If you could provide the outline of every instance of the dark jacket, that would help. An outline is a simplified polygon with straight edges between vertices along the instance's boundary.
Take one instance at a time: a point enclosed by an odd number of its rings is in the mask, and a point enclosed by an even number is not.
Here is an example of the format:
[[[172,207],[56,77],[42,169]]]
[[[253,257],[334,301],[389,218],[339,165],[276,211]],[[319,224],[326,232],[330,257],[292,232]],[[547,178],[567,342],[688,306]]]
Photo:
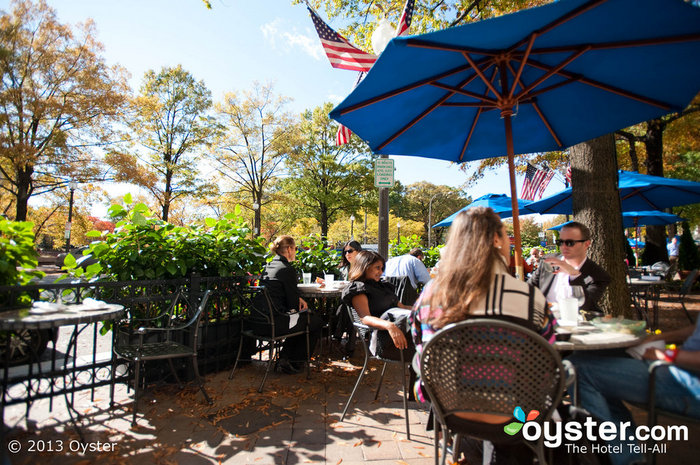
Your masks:
[[[285,257],[276,255],[271,262],[266,265],[261,278],[261,283],[266,289],[276,311],[284,313],[291,311],[297,311],[299,308],[299,294],[297,289],[298,277],[296,271]]]
[[[580,275],[568,283],[573,286],[582,286],[585,296],[585,300],[581,308],[583,310],[595,310],[600,311],[597,304],[611,280],[609,274],[600,266],[590,259],[586,259],[580,270]],[[531,274],[528,282],[538,287],[546,297],[554,281],[555,273],[546,267],[540,266]]]

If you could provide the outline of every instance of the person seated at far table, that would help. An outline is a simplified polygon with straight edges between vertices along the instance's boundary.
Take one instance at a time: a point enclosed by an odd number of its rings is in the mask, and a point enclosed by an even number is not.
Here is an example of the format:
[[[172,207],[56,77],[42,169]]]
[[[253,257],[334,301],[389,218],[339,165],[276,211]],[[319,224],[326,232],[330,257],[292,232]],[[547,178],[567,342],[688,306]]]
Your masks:
[[[537,247],[533,247],[530,251],[530,256],[527,258],[526,263],[530,266],[532,271],[536,270],[538,268],[540,259],[541,259],[541,252],[539,248]]]
[[[413,288],[417,289],[420,284],[425,284],[429,282],[431,278],[429,273],[426,267],[423,263],[424,254],[420,248],[414,248],[407,254],[390,258],[386,263],[386,267],[385,276],[392,277],[408,276]]]
[[[357,255],[351,267],[349,275],[350,283],[342,292],[342,301],[354,308],[362,323],[372,328],[387,331],[396,349],[412,349],[413,345],[406,337],[410,330],[409,325],[410,307],[405,305],[400,302],[394,291],[394,287],[391,283],[380,280],[384,271],[385,261],[382,256],[375,252],[367,250],[362,250]],[[377,335],[374,331],[370,348],[371,352],[377,356],[377,350],[383,350],[377,346]],[[390,319],[397,316],[402,317],[395,323]]]
[[[344,245],[342,249],[341,256],[341,260],[339,266],[339,270],[343,281],[347,281],[349,273],[352,263],[357,255],[358,252],[362,250],[361,245],[356,240],[351,240]]]
[[[578,383],[578,397],[580,405],[598,420],[599,426],[603,421],[611,422],[619,428],[623,422],[630,422],[626,432],[635,431],[633,417],[622,401],[646,404],[648,400],[649,365],[652,361],[661,360],[670,362],[675,365],[656,374],[656,404],[662,409],[700,419],[700,379],[696,374],[683,369],[700,370],[700,327],[697,323],[681,329],[647,337],[644,343],[662,339],[665,343],[682,343],[681,349],[665,349],[649,348],[644,352],[642,360],[619,357],[592,355],[581,352],[575,353],[568,358],[576,368]],[[611,445],[622,445],[622,453],[611,453],[610,458],[613,465],[625,465],[637,462],[644,463],[642,456],[629,448],[630,444],[621,442],[616,436]]]
[[[557,257],[545,257],[537,269],[529,278],[528,282],[540,288],[550,304],[571,296],[571,286],[582,286],[585,299],[580,309],[588,312],[593,315],[598,315],[602,314],[597,304],[609,284],[611,279],[608,273],[594,261],[587,258],[587,252],[592,242],[590,230],[583,224],[575,221],[567,224],[560,230],[560,237],[555,241],[561,250],[561,255]]]
[[[293,314],[304,311],[308,311],[308,304],[301,298],[297,289],[298,277],[297,272],[290,263],[296,259],[297,248],[294,239],[288,235],[283,235],[276,238],[270,246],[275,255],[271,262],[266,265],[261,276],[261,284],[266,288],[275,312],[274,318],[275,334],[281,335],[302,330],[307,326],[307,314],[300,315],[292,325]],[[306,347],[306,336],[302,334],[288,338],[284,341],[277,365],[284,373],[291,374],[299,373],[307,360]],[[308,315],[309,337],[309,346],[312,353],[320,334],[322,323],[321,318],[317,315],[312,313]],[[270,329],[269,325],[264,321],[256,322],[254,311],[250,317],[254,330],[264,334],[269,333]],[[267,309],[267,303],[262,295],[258,295],[254,303],[257,308]]]
[[[453,222],[448,233],[446,251],[441,260],[440,270],[436,278],[428,284],[414,306],[412,317],[412,334],[416,348],[413,364],[414,371],[420,375],[420,359],[424,345],[431,339],[436,332],[447,325],[471,318],[493,318],[513,321],[539,333],[551,344],[555,341],[555,320],[548,307],[544,296],[538,288],[514,277],[509,273],[510,241],[500,217],[489,207],[476,207],[459,213]],[[504,425],[513,420],[510,416],[470,413],[457,413],[458,418],[493,425],[493,430],[502,433]],[[415,398],[421,402],[429,402],[419,378],[414,386]],[[511,448],[495,448],[497,456],[512,458],[516,453]]]

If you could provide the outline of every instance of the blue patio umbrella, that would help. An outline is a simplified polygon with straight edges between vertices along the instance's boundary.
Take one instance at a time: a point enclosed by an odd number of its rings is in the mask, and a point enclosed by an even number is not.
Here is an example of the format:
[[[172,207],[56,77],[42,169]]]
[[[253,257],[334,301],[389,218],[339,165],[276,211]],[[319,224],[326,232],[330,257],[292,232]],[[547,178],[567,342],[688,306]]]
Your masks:
[[[676,206],[700,203],[700,182],[696,182],[641,174],[634,172],[619,170],[618,175],[618,183],[621,202],[623,212],[659,210]],[[572,188],[570,187],[543,199],[529,204],[523,209],[530,213],[553,214],[570,214],[572,210]]]
[[[660,211],[646,211],[642,212],[623,212],[623,228],[629,228],[646,225],[665,225],[672,224],[684,221],[684,219],[677,215]],[[570,221],[548,228],[548,230],[559,230],[563,227],[572,222]]]
[[[629,242],[630,247],[637,249],[646,247],[645,246],[645,242],[632,238],[627,238],[628,244]]]
[[[511,198],[503,194],[487,194],[480,197],[468,205],[432,226],[433,228],[438,227],[445,227],[450,226],[458,214],[462,211],[476,207],[490,207],[502,218],[507,218],[512,216],[512,207]],[[520,209],[521,209],[531,202],[529,201],[519,199],[518,204]]]
[[[684,108],[700,89],[700,60],[691,58],[700,56],[700,9],[680,0],[562,0],[547,5],[488,20],[417,36],[399,37],[392,40],[366,77],[330,115],[366,141],[374,153],[417,156],[461,162],[508,155],[516,254],[516,263],[520,264],[521,250],[513,155],[562,149],[583,141]]]

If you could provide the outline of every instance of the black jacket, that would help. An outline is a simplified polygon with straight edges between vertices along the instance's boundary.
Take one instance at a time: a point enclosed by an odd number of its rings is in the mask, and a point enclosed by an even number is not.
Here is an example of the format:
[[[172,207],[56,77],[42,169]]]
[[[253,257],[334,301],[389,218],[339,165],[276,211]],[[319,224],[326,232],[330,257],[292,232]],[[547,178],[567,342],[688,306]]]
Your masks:
[[[299,307],[299,294],[297,289],[298,277],[296,271],[285,257],[276,255],[270,263],[266,265],[261,278],[261,284],[265,286],[272,302],[275,310],[282,313],[287,313],[290,311],[298,311]]]
[[[572,280],[570,278],[570,285],[582,286],[585,294],[585,300],[581,308],[583,310],[599,310],[597,304],[611,280],[609,274],[600,266],[590,259],[586,259],[583,265],[579,271],[580,275]],[[530,277],[528,282],[538,287],[546,297],[554,281],[555,275],[552,271],[546,270],[544,266],[539,266]]]

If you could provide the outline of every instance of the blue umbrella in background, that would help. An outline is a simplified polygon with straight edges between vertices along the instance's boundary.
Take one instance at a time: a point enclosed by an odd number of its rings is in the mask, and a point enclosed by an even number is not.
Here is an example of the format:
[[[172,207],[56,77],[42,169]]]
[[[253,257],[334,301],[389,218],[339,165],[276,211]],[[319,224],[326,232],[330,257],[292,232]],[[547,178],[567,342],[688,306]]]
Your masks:
[[[641,174],[633,172],[618,170],[618,183],[621,202],[623,212],[659,210],[676,206],[700,203],[700,182],[696,182]],[[530,213],[551,214],[572,214],[572,188],[570,187],[557,193],[527,205],[524,210]]]
[[[627,126],[685,108],[700,88],[700,60],[691,58],[700,56],[700,9],[680,0],[562,0],[544,6],[418,36],[398,37],[391,41],[365,78],[329,115],[367,141],[374,153],[417,156],[461,162],[508,155],[517,265],[520,269],[521,247],[513,155],[562,149]]]
[[[627,240],[630,246],[631,247],[635,249],[644,248],[645,246],[645,242],[640,241],[637,239],[631,238],[627,238]]]
[[[646,211],[642,212],[623,212],[623,228],[629,228],[646,225],[667,225],[685,221],[685,219],[677,215],[660,211]],[[559,230],[563,227],[572,222],[570,221],[548,228],[548,230]]]
[[[502,218],[507,218],[512,216],[512,205],[511,198],[503,194],[487,194],[480,197],[468,205],[432,226],[433,228],[438,227],[445,227],[450,226],[458,214],[462,211],[476,207],[490,207]],[[518,204],[520,209],[521,209],[531,202],[529,201],[518,199]]]

